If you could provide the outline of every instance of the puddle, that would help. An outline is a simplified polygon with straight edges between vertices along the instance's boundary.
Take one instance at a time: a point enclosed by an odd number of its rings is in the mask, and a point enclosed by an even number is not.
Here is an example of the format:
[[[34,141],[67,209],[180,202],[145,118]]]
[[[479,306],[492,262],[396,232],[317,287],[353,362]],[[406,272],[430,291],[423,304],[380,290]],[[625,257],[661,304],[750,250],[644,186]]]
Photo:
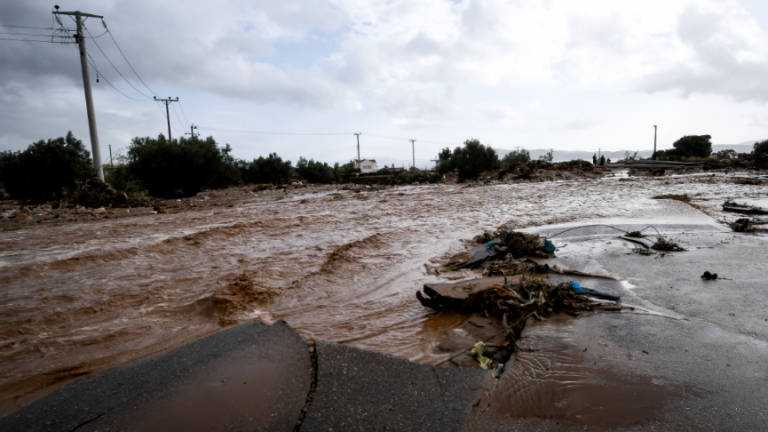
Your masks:
[[[495,420],[512,420],[516,418],[535,418],[553,420],[574,424],[612,428],[625,426],[658,416],[663,408],[683,394],[680,387],[661,377],[644,376],[625,371],[614,370],[592,362],[584,353],[584,348],[573,343],[568,335],[567,326],[571,318],[563,316],[529,326],[518,344],[519,349],[501,376],[491,397],[486,415]]]

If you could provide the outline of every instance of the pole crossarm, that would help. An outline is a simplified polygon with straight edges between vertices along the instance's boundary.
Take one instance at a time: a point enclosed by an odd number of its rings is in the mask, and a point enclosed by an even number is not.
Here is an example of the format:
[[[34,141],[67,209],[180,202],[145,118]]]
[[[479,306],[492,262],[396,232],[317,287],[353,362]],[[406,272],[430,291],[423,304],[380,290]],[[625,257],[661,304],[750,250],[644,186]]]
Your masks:
[[[169,142],[172,142],[171,128],[170,121],[169,108],[169,104],[173,102],[179,102],[179,98],[174,99],[170,97],[166,99],[158,99],[155,95],[154,99],[155,101],[164,103],[166,107],[167,122],[168,128],[168,134]]]
[[[75,16],[79,14],[80,16],[87,17],[91,17],[96,18],[103,19],[103,16],[76,11],[72,12],[67,12],[57,11],[52,13],[56,14],[67,15]]]

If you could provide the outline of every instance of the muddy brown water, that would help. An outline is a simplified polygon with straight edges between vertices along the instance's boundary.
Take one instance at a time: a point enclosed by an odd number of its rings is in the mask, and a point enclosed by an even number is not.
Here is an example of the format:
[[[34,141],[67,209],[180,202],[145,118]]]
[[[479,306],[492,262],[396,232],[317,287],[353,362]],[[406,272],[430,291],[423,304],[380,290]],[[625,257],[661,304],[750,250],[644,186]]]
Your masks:
[[[201,337],[238,322],[284,319],[307,340],[324,339],[403,356],[420,362],[437,363],[448,356],[436,347],[446,331],[464,321],[429,311],[417,302],[414,294],[424,283],[448,280],[431,274],[426,268],[465,248],[461,241],[503,225],[508,229],[610,216],[639,218],[659,205],[656,200],[637,198],[684,191],[693,196],[704,195],[719,203],[723,196],[734,196],[733,183],[693,180],[626,182],[607,180],[536,183],[467,188],[462,185],[411,186],[374,192],[300,195],[301,190],[290,192],[282,199],[257,194],[230,207],[211,207],[173,214],[149,215],[60,224],[29,224],[0,234],[0,416],[73,379],[143,357]],[[642,205],[627,205],[626,195],[631,193]],[[460,271],[453,279],[477,276]]]

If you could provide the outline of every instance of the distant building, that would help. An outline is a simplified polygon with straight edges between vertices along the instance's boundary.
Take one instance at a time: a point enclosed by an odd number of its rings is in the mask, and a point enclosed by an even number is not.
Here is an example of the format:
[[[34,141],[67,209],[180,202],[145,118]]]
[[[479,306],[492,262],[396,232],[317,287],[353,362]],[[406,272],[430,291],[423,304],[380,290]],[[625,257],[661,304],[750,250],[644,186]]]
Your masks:
[[[362,173],[373,173],[379,170],[378,169],[377,162],[374,160],[363,159],[365,160],[355,160],[354,163],[355,168],[359,168]]]

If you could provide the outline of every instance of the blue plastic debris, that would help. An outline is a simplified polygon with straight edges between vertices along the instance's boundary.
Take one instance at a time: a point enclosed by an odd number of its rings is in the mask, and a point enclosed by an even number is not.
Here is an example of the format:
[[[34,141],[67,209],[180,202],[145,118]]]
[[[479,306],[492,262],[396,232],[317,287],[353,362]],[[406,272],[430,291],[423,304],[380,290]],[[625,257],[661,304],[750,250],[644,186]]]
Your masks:
[[[583,291],[578,283],[571,281],[570,280],[569,284],[574,292],[579,293],[584,293],[584,291]]]
[[[554,253],[556,249],[555,245],[549,240],[545,240],[544,246],[541,249],[548,253]]]

